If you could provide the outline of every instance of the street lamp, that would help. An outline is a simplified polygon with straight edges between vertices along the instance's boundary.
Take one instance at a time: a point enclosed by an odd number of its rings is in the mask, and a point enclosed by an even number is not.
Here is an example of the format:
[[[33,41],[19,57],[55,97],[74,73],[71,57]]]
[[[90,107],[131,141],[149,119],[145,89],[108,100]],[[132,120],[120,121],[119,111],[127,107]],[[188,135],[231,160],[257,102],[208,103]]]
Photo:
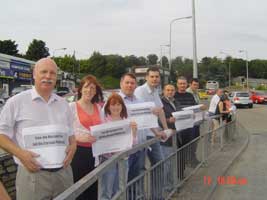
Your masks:
[[[68,48],[57,48],[59,49],[55,49],[53,52],[53,59],[55,56],[55,52],[61,50],[66,50]]]
[[[194,78],[198,78],[198,74],[197,61],[197,53],[196,36],[196,30],[195,13],[195,0],[192,0],[192,27],[193,43],[193,76]]]
[[[176,21],[184,19],[190,19],[193,17],[191,16],[186,16],[188,17],[184,17],[176,18],[172,20],[171,20],[170,24],[169,39],[169,70],[171,74],[171,63],[172,63],[171,59],[172,53],[171,55],[172,48],[171,50],[172,36],[172,24]]]
[[[160,66],[163,67],[162,59],[163,55],[162,50],[163,47],[170,47],[170,45],[168,44],[164,44],[166,45],[160,45]]]
[[[247,84],[247,91],[249,87],[248,82],[248,51],[246,50],[239,50],[240,53],[245,53],[246,57],[246,70],[247,82],[246,80]]]
[[[231,85],[231,63],[230,60],[228,64],[229,66],[229,89]],[[230,55],[222,51],[220,51],[220,54],[223,54],[227,56],[228,57],[232,57]]]

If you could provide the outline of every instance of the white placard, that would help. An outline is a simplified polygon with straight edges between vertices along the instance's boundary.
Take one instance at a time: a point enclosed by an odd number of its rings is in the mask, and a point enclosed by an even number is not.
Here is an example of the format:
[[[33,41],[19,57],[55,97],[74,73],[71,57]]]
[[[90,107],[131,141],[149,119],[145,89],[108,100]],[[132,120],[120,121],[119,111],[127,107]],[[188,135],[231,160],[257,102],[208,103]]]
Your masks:
[[[42,168],[58,168],[63,166],[63,162],[66,156],[66,148],[68,144],[68,128],[61,125],[47,125],[45,126],[30,127],[22,129],[23,144],[25,149],[26,149],[40,155],[40,156],[35,159],[41,164]]]
[[[143,102],[145,103],[128,104],[127,107],[129,118],[137,123],[137,128],[140,130],[145,129],[154,128],[158,127],[158,117],[152,113],[152,109],[156,107],[154,102]]]
[[[203,110],[202,112],[201,107],[204,105],[202,104],[199,105],[191,106],[183,108],[183,110],[193,110],[194,114],[194,121],[195,123],[203,120]]]
[[[185,111],[181,111],[173,112],[172,115],[176,120],[175,123],[176,130],[179,131],[189,128],[192,128],[194,125],[194,120],[193,116],[194,116],[193,110],[187,110]]]
[[[115,121],[102,124],[90,127],[92,136],[96,137],[96,142],[92,144],[92,146],[93,156],[96,157],[100,155],[108,153],[112,153],[122,151],[128,149],[132,147],[133,140],[131,132],[130,124],[130,120],[118,120],[120,121]]]

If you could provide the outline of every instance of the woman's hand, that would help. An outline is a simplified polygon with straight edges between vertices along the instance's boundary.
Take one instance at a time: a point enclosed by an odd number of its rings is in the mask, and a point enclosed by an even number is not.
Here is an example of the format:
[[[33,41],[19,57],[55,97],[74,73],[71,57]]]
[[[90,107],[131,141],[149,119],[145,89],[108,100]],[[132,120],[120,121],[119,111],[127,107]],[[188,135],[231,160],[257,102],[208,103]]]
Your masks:
[[[92,143],[96,142],[96,138],[90,134],[88,133],[77,133],[79,134],[75,134],[76,141],[84,143]]]

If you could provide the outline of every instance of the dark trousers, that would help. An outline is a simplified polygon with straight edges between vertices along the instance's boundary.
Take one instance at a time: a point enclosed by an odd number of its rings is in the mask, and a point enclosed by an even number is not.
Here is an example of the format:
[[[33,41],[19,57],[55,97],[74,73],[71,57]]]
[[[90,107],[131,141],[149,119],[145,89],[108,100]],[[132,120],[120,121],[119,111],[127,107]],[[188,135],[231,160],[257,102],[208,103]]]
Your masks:
[[[90,147],[85,147],[77,146],[77,150],[72,161],[71,165],[73,172],[74,182],[76,182],[89,173],[93,170],[95,169],[95,160],[92,154],[92,148]],[[97,200],[97,182],[90,187],[81,194],[77,199],[78,200]]]

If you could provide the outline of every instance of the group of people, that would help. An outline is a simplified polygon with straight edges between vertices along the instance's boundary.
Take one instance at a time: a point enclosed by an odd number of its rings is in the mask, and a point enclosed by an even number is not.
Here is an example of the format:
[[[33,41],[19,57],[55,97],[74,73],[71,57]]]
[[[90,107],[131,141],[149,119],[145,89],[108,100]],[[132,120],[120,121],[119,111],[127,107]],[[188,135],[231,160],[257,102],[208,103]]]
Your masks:
[[[229,98],[228,91],[225,91],[219,88],[216,91],[216,93],[212,98],[210,102],[209,113],[210,116],[222,116],[220,117],[216,117],[212,119],[213,125],[213,130],[215,130],[219,127],[221,122],[224,123],[226,123],[231,122],[232,118],[232,114],[235,112],[236,108],[231,102]],[[216,134],[216,130],[212,132],[211,140],[211,144],[214,145],[215,141]],[[225,136],[228,137],[228,133],[226,131]],[[223,119],[222,120],[222,121],[219,120]]]
[[[132,145],[140,144],[154,137],[165,141],[168,135],[177,134],[177,143],[179,148],[199,136],[199,125],[178,133],[175,129],[175,119],[171,112],[179,111],[185,107],[200,104],[197,91],[199,86],[199,79],[193,79],[188,88],[188,83],[185,77],[177,77],[177,91],[171,83],[164,86],[162,96],[159,96],[160,72],[157,67],[148,68],[146,75],[146,83],[138,87],[135,75],[131,73],[126,73],[120,79],[120,93],[112,93],[104,104],[102,89],[96,78],[90,74],[83,78],[78,89],[78,100],[69,105],[65,100],[53,93],[57,78],[57,64],[50,58],[43,58],[36,62],[33,73],[35,87],[12,97],[6,103],[0,115],[0,147],[13,155],[18,168],[16,183],[17,200],[39,200],[52,199],[93,170],[100,164],[104,162],[117,152],[107,153],[97,157],[93,156],[92,146],[98,139],[91,134],[91,127],[100,124],[121,120],[128,118],[127,105],[145,102],[154,102],[153,114],[158,117],[159,127],[147,129],[138,129],[137,123],[133,121],[129,122],[132,136]],[[37,130],[43,131],[48,125],[51,133],[56,132],[63,124],[65,128],[63,133],[68,139],[64,159],[58,167],[44,167],[37,159],[41,156],[25,148],[25,132]],[[172,152],[171,138],[164,142],[156,142],[148,149],[141,150],[131,155],[125,163],[127,180],[130,181],[142,173],[145,169],[145,156],[147,155],[152,166],[157,163]],[[105,172],[101,180],[101,191],[98,191],[98,183],[96,182],[80,195],[77,199],[82,200],[91,199],[97,199],[99,192],[101,200],[111,199],[119,189],[118,166],[114,165]],[[195,154],[196,146],[192,149],[192,157],[195,163],[199,162]],[[183,179],[183,170],[179,176]],[[204,105],[201,109],[207,109]]]

